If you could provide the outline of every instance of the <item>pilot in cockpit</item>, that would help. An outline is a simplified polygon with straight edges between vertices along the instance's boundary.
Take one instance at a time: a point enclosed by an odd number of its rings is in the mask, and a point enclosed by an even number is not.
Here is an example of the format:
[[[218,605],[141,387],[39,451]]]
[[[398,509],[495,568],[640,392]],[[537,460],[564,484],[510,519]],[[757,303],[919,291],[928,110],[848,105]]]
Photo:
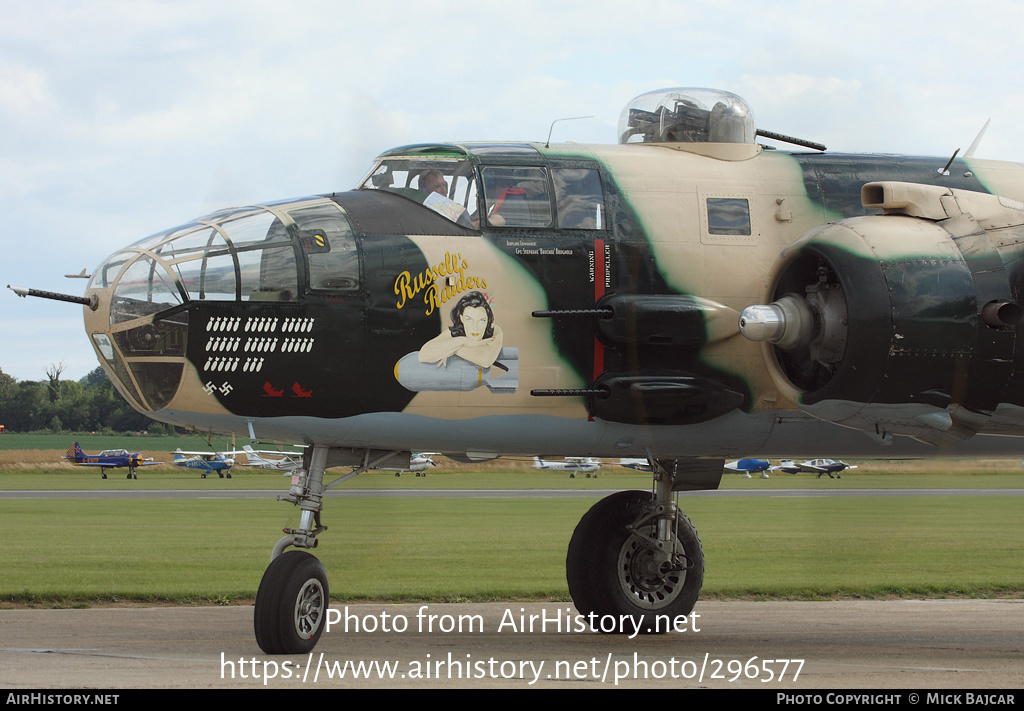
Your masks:
[[[435,193],[443,196],[447,196],[447,183],[442,173],[436,169],[430,169],[423,173],[419,179],[419,189],[428,193]]]
[[[420,174],[418,182],[418,190],[427,193],[427,197],[423,201],[423,205],[437,212],[452,221],[466,227],[472,227],[466,208],[448,197],[448,184],[442,172],[436,169],[429,169]]]

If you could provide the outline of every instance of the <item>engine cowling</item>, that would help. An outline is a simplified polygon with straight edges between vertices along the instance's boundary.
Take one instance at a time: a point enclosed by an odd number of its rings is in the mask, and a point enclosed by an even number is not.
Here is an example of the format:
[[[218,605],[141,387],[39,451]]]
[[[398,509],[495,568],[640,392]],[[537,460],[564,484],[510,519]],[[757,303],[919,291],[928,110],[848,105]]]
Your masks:
[[[992,195],[905,183],[870,183],[861,192],[865,207],[884,210],[882,214],[840,220],[811,230],[783,252],[772,273],[768,304],[749,307],[741,316],[740,331],[750,339],[764,342],[770,371],[778,388],[802,410],[819,418],[867,431],[885,441],[896,433],[938,444],[953,444],[979,432],[1000,401],[1015,364],[1021,274],[1011,267],[1024,253],[1024,206]]]

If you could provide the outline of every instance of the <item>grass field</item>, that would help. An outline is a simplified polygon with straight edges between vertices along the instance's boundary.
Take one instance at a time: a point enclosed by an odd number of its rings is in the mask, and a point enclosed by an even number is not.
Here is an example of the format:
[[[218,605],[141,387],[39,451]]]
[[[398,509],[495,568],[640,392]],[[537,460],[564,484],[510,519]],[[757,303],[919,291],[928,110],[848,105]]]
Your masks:
[[[200,604],[252,599],[281,529],[297,524],[297,509],[274,499],[274,491],[286,490],[287,477],[236,466],[233,479],[200,479],[196,473],[167,465],[142,468],[139,480],[127,481],[116,471],[102,481],[98,472],[63,464],[52,440],[38,439],[41,449],[23,446],[0,451],[0,489],[266,489],[266,499],[0,499],[0,606],[70,605],[159,600]],[[1024,596],[1024,541],[1019,532],[1024,515],[1024,496],[726,498],[684,498],[681,504],[701,533],[706,561],[704,597],[795,599],[907,596]],[[565,550],[575,524],[596,498],[328,499],[317,555],[328,569],[334,599],[441,600],[569,599],[564,574]],[[838,480],[779,474],[765,480],[726,474],[721,488],[853,489],[862,488],[1024,489],[1024,468],[1016,462],[867,462]],[[456,465],[438,458],[444,464],[424,478],[385,472],[364,474],[340,485],[345,488],[507,489],[648,489],[649,475],[608,465],[597,479],[530,470],[529,461],[501,460],[485,467]],[[136,447],[166,457],[174,438],[138,438],[88,446],[88,450],[156,441],[158,448]],[[194,438],[183,447],[201,449]],[[329,471],[328,480],[347,470]]]
[[[1019,534],[1024,498],[1017,496],[896,497],[729,499],[693,498],[682,503],[701,534],[706,558],[705,596],[812,599],[849,596],[1019,596],[1024,594],[1024,542]],[[0,500],[0,599],[10,604],[70,604],[121,600],[224,601],[252,598],[281,529],[297,523],[297,509],[270,496],[265,499],[78,499]],[[567,599],[563,557],[575,524],[594,500],[589,498],[347,499],[328,500],[318,554],[329,571],[334,599],[446,600]]]

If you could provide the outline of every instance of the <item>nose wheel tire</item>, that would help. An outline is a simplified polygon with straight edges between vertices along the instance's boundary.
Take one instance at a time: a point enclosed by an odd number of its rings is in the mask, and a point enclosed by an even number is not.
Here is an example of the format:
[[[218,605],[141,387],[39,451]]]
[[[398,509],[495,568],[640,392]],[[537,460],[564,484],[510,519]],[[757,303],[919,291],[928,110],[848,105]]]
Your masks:
[[[275,558],[265,572],[257,593],[254,615],[254,629],[257,643],[264,652],[270,654],[294,654],[307,653],[314,648],[324,629],[329,601],[329,588],[326,572],[322,564],[312,554],[292,549]]]
[[[656,518],[639,521],[652,504],[651,492],[622,491],[605,498],[592,507],[580,521],[569,544],[566,563],[569,591],[579,612],[585,615],[611,616],[617,622],[619,632],[633,632],[635,626],[621,623],[624,615],[639,621],[641,632],[665,632],[677,616],[685,616],[692,611],[702,587],[704,567],[702,547],[696,530],[686,515],[676,511],[673,551],[657,549],[648,540],[656,538]],[[635,525],[635,532],[626,527]]]

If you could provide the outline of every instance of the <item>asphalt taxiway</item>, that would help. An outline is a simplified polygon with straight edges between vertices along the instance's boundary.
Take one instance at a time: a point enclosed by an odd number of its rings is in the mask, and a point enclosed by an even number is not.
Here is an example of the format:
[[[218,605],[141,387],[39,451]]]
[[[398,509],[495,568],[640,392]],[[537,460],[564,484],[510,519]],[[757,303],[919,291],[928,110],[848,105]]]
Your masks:
[[[591,620],[579,617],[570,603],[407,604],[333,604],[333,624],[310,655],[265,656],[253,640],[252,607],[141,607],[50,610],[0,610],[0,687],[11,689],[269,688],[280,689],[352,687],[391,688],[734,688],[785,691],[805,689],[1021,689],[1024,685],[1024,600],[899,600],[891,601],[759,602],[699,601],[693,613],[667,634],[609,635],[590,630]]]

